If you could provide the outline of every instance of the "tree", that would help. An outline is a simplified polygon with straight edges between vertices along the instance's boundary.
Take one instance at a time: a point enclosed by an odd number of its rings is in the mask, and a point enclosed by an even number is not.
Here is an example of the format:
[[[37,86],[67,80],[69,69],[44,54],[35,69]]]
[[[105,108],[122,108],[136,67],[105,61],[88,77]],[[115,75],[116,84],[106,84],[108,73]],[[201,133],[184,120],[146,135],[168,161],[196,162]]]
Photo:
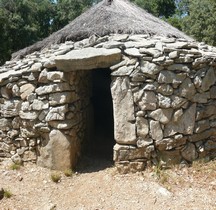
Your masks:
[[[1,29],[0,42],[0,62],[1,64],[6,60],[10,58],[11,53],[27,46],[49,35],[51,31],[51,26],[50,22],[53,18],[54,11],[54,3],[49,0],[0,0],[0,25]]]
[[[189,11],[188,15],[184,18],[183,23],[183,30],[188,34],[194,37],[199,41],[203,41],[211,45],[216,45],[216,1],[214,0],[201,0],[203,1],[195,0],[190,0],[189,3]]]
[[[156,16],[159,17],[165,17],[167,18],[171,16],[175,13],[176,5],[174,0],[150,0],[152,1],[144,0],[131,0],[139,6],[146,10],[147,12],[151,13]]]
[[[53,30],[55,31],[59,29],[60,29],[78,16],[93,4],[95,0],[57,0],[56,3],[56,15],[53,20]]]

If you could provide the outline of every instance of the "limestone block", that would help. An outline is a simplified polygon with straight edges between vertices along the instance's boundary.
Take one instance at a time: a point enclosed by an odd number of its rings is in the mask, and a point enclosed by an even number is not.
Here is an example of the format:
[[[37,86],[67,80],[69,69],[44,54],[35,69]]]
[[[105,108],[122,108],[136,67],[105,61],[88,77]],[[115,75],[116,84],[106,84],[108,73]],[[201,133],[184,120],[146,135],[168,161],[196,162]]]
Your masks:
[[[195,94],[193,98],[192,99],[193,102],[200,103],[207,103],[208,101],[209,98],[210,100],[210,92],[206,92],[202,93],[199,93]]]
[[[216,77],[215,72],[212,66],[207,72],[204,78],[203,79],[201,87],[202,90],[205,91],[209,90],[211,86],[215,84],[216,82]]]
[[[193,98],[194,94],[195,96],[196,91],[194,86],[190,79],[191,78],[186,78],[180,86],[179,89],[179,95],[186,98],[190,99]]]
[[[116,49],[95,48],[89,47],[90,48],[85,48],[78,50],[74,50],[66,54],[61,56],[57,56],[55,59],[56,65],[59,70],[66,71],[83,70],[87,70],[99,68],[106,68],[111,66],[120,62],[121,58],[121,50],[116,48]]]
[[[171,136],[177,133],[188,135],[186,134],[193,134],[193,132],[195,124],[196,105],[194,102],[187,110],[186,110],[180,119],[176,122],[173,121],[173,120],[169,123],[165,125],[164,133],[164,137]]]
[[[68,103],[73,103],[73,102],[78,100],[79,98],[79,96],[74,92],[62,92],[60,93],[53,93],[49,95],[49,102],[51,106],[52,106]]]
[[[166,150],[170,150],[174,148],[178,147],[185,144],[187,139],[187,137],[182,137],[184,136],[180,134],[178,135],[173,136],[175,137],[169,138],[165,138],[161,140],[157,141],[156,142],[156,147],[161,151]]]
[[[114,161],[127,161],[139,159],[150,158],[152,153],[153,151],[154,153],[154,146],[151,145],[147,147],[138,148],[134,146],[125,146],[116,144],[114,147],[114,158],[113,156]]]
[[[10,100],[12,101],[8,101],[3,104],[0,104],[0,112],[2,117],[12,117],[17,116],[19,115],[19,111],[21,107],[21,102],[17,100]]]
[[[170,71],[161,71],[158,78],[158,83],[166,83],[166,84],[170,83],[177,84],[181,84],[184,80],[186,78],[186,74],[184,73],[175,74],[174,72]]]
[[[216,99],[216,86],[213,86],[210,90],[210,96],[212,99]]]
[[[49,101],[47,100],[41,101],[43,100],[34,99],[31,105],[31,109],[34,110],[39,110],[48,109],[49,107]]]
[[[47,69],[44,69],[44,71],[43,69],[39,75],[38,82],[43,83],[48,83],[47,74],[48,73]]]
[[[78,147],[75,141],[58,130],[52,130],[49,135],[48,142],[49,143],[45,146],[40,148],[40,155],[38,158],[37,164],[41,166],[56,170],[65,170],[70,168],[74,166],[76,163],[79,151]]]
[[[138,138],[137,143],[137,147],[140,148],[146,147],[152,144],[153,144],[153,142],[152,138],[149,137],[141,138],[142,137]]]
[[[163,138],[163,132],[161,128],[160,122],[152,120],[150,120],[150,135],[152,138],[153,139],[157,141],[162,140]]]
[[[50,107],[49,111],[45,119],[47,122],[57,120],[64,120],[65,118],[65,114],[68,110],[68,105],[62,105],[64,106],[54,107]]]
[[[196,148],[194,144],[190,143],[187,144],[187,145],[181,152],[183,158],[188,161],[191,162],[196,159],[197,159],[198,155],[197,151],[196,153]]]
[[[204,120],[202,120],[197,122],[195,127],[195,131],[196,133],[200,133],[210,128],[210,123],[208,119]]]
[[[175,109],[180,108],[188,101],[186,99],[175,95],[172,95],[171,97],[172,101],[171,105],[173,109],[174,108]]]
[[[195,134],[189,137],[189,141],[192,142],[196,142],[200,141],[204,139],[208,139],[210,136],[214,136],[216,135],[216,131],[215,128],[211,128],[211,129],[204,131],[200,133]]]
[[[50,71],[52,72],[48,72],[47,75],[47,79],[51,81],[55,81],[56,80],[61,81],[65,81],[66,80],[64,76],[64,73],[59,71]]]
[[[135,126],[134,105],[132,93],[130,89],[129,79],[126,77],[122,78],[118,77],[112,82],[111,87],[111,91],[113,100],[114,118],[114,133],[115,139],[118,143],[125,144],[135,144],[136,136]]]
[[[216,107],[215,103],[213,103],[205,106],[199,107],[198,111],[197,109],[196,120],[198,121],[209,117],[216,114]]]
[[[140,66],[141,64],[141,72],[145,74],[154,75],[160,72],[160,71],[164,68],[160,66],[153,63],[147,62],[149,61],[143,61],[142,59]]]
[[[117,70],[111,73],[112,76],[129,76],[132,72],[134,70],[134,66],[124,66],[122,67],[121,67]]]
[[[157,121],[158,121],[163,124],[168,124],[166,123],[170,122],[173,112],[173,109],[157,109],[157,110],[150,112],[149,112],[148,116],[152,118]]]
[[[183,109],[179,109],[175,111],[173,115],[173,120],[174,122],[178,122],[183,115]]]
[[[1,118],[0,121],[0,129],[1,131],[5,131],[9,130],[12,126],[11,122],[12,124],[12,120],[4,118]]]
[[[137,116],[136,121],[137,135],[140,137],[145,138],[149,131],[148,119],[147,121],[146,119],[142,117],[138,117]]]
[[[29,83],[27,84],[25,84],[20,87],[20,91],[21,95],[20,95],[22,100],[24,100],[28,97],[27,96],[34,92],[36,87],[33,85]]]
[[[171,85],[167,84],[161,84],[157,89],[157,91],[163,95],[168,96],[173,94],[173,89]]]
[[[211,140],[207,141],[204,145],[205,150],[209,151],[216,150],[216,141],[214,140]]]
[[[171,106],[171,98],[167,97],[168,96],[163,96],[163,95],[159,93],[158,96],[158,103],[160,108],[170,108]]]
[[[42,64],[38,62],[39,63],[35,63],[31,66],[30,71],[33,72],[41,71],[42,65]]]
[[[175,71],[177,71],[190,72],[190,71],[189,67],[183,64],[172,64],[174,65],[170,65],[168,68],[168,70]]]
[[[158,154],[158,158],[164,163],[168,166],[178,164],[180,164],[182,159],[181,156],[180,151],[178,150],[171,150],[167,151],[159,151]]]
[[[67,91],[71,89],[70,85],[67,83],[56,83],[58,84],[54,84],[42,86],[38,87],[35,91],[38,95],[42,95],[51,93],[58,92]]]
[[[140,54],[139,50],[136,48],[130,48],[128,49],[127,49],[124,51],[127,55],[135,57],[140,57],[143,55],[141,54]]]
[[[156,94],[152,91],[144,91],[144,93],[141,99],[142,100],[138,102],[138,104],[141,109],[141,110],[145,111],[143,110],[155,110],[157,107],[157,99]]]
[[[147,48],[149,49],[144,48],[140,48],[139,51],[140,53],[149,55],[155,57],[153,58],[157,58],[161,56],[162,54],[159,50],[152,48]]]
[[[22,109],[19,113],[20,118],[22,119],[33,120],[37,119],[38,115],[38,112],[36,111],[22,111]]]
[[[0,89],[2,97],[6,99],[10,99],[12,96],[12,90],[7,88],[8,87],[2,86],[4,87],[0,87],[2,88]]]
[[[51,57],[45,61],[43,65],[45,68],[55,68],[56,66],[55,59],[54,61],[55,57]]]

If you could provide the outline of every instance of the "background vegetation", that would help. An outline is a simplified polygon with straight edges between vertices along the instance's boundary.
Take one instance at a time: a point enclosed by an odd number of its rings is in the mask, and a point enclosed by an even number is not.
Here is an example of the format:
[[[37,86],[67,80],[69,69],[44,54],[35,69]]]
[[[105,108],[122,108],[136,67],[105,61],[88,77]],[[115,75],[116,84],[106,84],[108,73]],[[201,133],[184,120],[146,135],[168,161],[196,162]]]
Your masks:
[[[0,65],[10,58],[11,53],[16,51],[46,37],[53,32],[60,29],[87,9],[102,0],[0,0]],[[216,45],[216,0],[150,0],[130,0],[154,15],[167,21],[174,26],[200,41],[204,41],[211,45]]]

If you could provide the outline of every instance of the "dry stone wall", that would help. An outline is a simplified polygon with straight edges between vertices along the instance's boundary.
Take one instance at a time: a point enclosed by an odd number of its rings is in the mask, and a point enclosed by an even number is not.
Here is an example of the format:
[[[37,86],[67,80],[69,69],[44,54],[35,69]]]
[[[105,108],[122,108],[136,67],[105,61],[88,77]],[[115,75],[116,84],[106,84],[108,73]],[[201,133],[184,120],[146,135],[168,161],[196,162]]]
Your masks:
[[[119,53],[121,51],[121,61],[115,65],[110,67],[112,79],[111,89],[113,101],[114,115],[114,129],[116,144],[114,148],[114,160],[118,168],[123,171],[132,170],[143,170],[150,163],[166,165],[184,163],[190,163],[199,158],[205,158],[210,159],[216,157],[216,49],[203,43],[189,42],[181,39],[158,37],[150,37],[146,35],[112,35],[103,37],[94,36],[78,42],[68,42],[45,49],[40,52],[36,52],[18,61],[10,61],[0,68],[0,84],[1,88],[0,107],[0,158],[9,157],[15,162],[28,161],[37,161],[39,165],[57,169],[65,168],[76,163],[76,159],[79,155],[81,142],[88,138],[87,129],[91,91],[91,80],[90,71],[71,66],[72,59],[69,55],[74,49],[78,53],[80,49],[91,47],[97,50],[112,49],[120,60]],[[64,59],[68,57],[67,64],[71,70],[56,68],[56,62],[63,61],[58,57],[65,54]],[[108,66],[103,56],[98,63],[96,56],[93,60],[87,59],[91,66],[101,67],[97,64]],[[109,63],[116,59],[111,53]]]
[[[75,164],[78,156],[80,144],[85,137],[86,118],[88,110],[90,95],[90,79],[89,72],[80,71],[65,73],[56,69],[54,60],[46,58],[56,54],[60,54],[73,48],[73,43],[67,43],[67,45],[63,45],[59,48],[54,47],[41,53],[34,53],[19,61],[11,61],[6,63],[1,70],[1,87],[0,110],[1,114],[0,123],[0,158],[11,158],[14,162],[19,163],[23,161],[37,161],[39,165],[55,169],[62,169],[69,168]]]
[[[163,39],[153,38],[149,40],[141,36],[130,36],[124,44],[125,47],[123,51],[124,55],[121,63],[111,67],[113,76],[112,91],[114,106],[115,130],[115,138],[117,143],[114,148],[114,159],[118,167],[123,171],[128,169],[135,170],[143,170],[148,163],[152,163],[166,165],[185,163],[190,163],[199,158],[205,158],[210,159],[216,157],[216,83],[216,58],[215,49],[210,49],[202,43],[188,42],[171,38]]]

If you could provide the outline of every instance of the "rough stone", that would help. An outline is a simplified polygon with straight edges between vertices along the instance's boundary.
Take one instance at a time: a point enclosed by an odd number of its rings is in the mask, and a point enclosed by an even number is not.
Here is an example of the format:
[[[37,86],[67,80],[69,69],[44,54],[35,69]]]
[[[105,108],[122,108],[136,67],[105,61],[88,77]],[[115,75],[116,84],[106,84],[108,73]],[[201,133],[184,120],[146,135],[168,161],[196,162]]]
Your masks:
[[[137,48],[131,48],[127,49],[124,51],[127,55],[135,57],[141,57],[142,56]]]
[[[185,144],[187,139],[186,137],[183,137],[183,135],[176,135],[172,138],[165,138],[161,140],[157,141],[156,142],[156,147],[161,151],[166,150],[170,150]]]
[[[149,112],[148,116],[152,118],[157,121],[158,121],[163,124],[168,124],[166,123],[170,122],[173,112],[173,110],[171,109],[157,109],[157,110],[150,112]]]
[[[73,139],[58,130],[52,130],[49,135],[49,137],[48,144],[45,146],[40,148],[40,153],[42,155],[38,157],[38,162],[37,160],[38,165],[45,167],[56,170],[65,170],[75,166],[78,157],[79,149],[77,142],[73,141]]]
[[[74,92],[62,92],[58,93],[53,93],[49,95],[49,102],[51,106],[59,105],[68,103],[72,103],[78,100],[79,98],[79,96]]]
[[[111,66],[120,62],[121,58],[121,50],[119,49],[113,49],[97,48],[88,47],[90,48],[85,48],[78,50],[74,50],[66,54],[61,56],[57,56],[55,59],[56,65],[59,70],[65,71],[86,70],[94,69],[99,68],[106,68]]]
[[[180,119],[176,122],[172,121],[169,123],[165,125],[164,133],[164,137],[172,136],[173,135],[177,133],[188,135],[186,134],[193,134],[193,132],[195,124],[196,105],[194,102],[187,110],[186,110]]]
[[[10,100],[12,101],[8,101],[3,104],[0,104],[0,112],[2,117],[14,117],[19,115],[19,111],[21,107],[21,105],[20,101],[16,100]]]
[[[153,140],[151,138],[147,137],[145,138],[138,138],[137,143],[137,147],[140,148],[147,147],[152,144],[153,144]]]
[[[154,75],[160,72],[160,71],[164,68],[153,63],[151,63],[147,61],[141,61],[141,72],[145,74]]]
[[[124,66],[122,67],[121,67],[117,70],[111,73],[112,76],[127,76],[131,74],[134,69],[134,66]]]
[[[193,98],[194,94],[195,96],[196,91],[194,86],[190,79],[191,78],[186,78],[180,86],[179,89],[179,95],[186,98],[190,99]]]
[[[31,105],[32,110],[36,110],[40,111],[38,110],[48,109],[49,107],[49,101],[47,100],[42,101],[37,99],[34,99]]]
[[[49,111],[45,119],[47,122],[57,120],[64,120],[65,118],[65,114],[68,110],[68,106],[67,105],[63,105],[63,106],[54,107],[50,107]]]
[[[164,83],[169,84],[167,83],[173,84],[171,83],[176,84],[181,84],[184,80],[186,78],[186,74],[182,73],[184,74],[176,74],[170,71],[161,71],[158,78],[158,83]]]
[[[187,145],[181,152],[182,157],[186,160],[190,162],[191,162],[197,158],[198,157],[198,153],[196,152],[196,148],[194,144],[190,143],[187,144]]]
[[[113,100],[114,118],[114,133],[115,139],[117,143],[128,144],[135,144],[136,136],[135,124],[134,107],[133,98],[132,93],[129,88],[129,81],[127,77],[123,78],[118,78],[112,83],[111,90]]]
[[[205,77],[203,79],[201,87],[202,90],[205,91],[209,90],[211,86],[215,84],[216,80],[216,76],[213,68],[212,66],[207,72]]]
[[[204,120],[198,121],[195,127],[195,131],[196,133],[200,133],[210,128],[210,123],[208,119],[206,120]]]
[[[153,139],[157,141],[162,140],[163,138],[163,131],[162,131],[160,123],[158,121],[150,120],[150,134],[152,138]]]
[[[67,83],[57,83],[59,84],[54,84],[42,86],[38,87],[35,91],[38,95],[42,95],[56,92],[68,91],[71,90],[70,85]]]
[[[210,96],[212,99],[216,99],[216,86],[212,86],[214,87],[211,87],[210,92]]]
[[[137,117],[136,119],[137,135],[140,137],[145,138],[149,131],[148,119],[147,121],[145,118],[141,117]]]
[[[173,71],[178,71],[189,72],[190,70],[186,65],[182,64],[174,64],[170,66],[169,65],[168,70]]]
[[[20,87],[20,94],[22,95],[20,95],[22,100],[25,100],[27,97],[29,95],[35,91],[35,86],[29,83],[30,84],[25,84]]]
[[[157,107],[157,98],[154,92],[152,91],[144,91],[142,98],[140,102],[138,102],[139,106],[141,109],[141,110],[145,111],[143,110],[155,110]]]
[[[62,82],[66,80],[66,79],[63,72],[57,71],[50,71],[52,72],[48,72],[47,75],[47,79],[51,81],[57,81],[55,80],[59,81],[63,81]]]
[[[157,89],[157,91],[163,95],[168,96],[172,95],[173,93],[173,89],[171,85],[167,84],[161,84]]]
[[[9,119],[2,118],[1,120],[0,118],[0,129],[1,131],[5,131],[9,130],[12,126],[11,124],[11,120]]]
[[[158,103],[160,108],[170,108],[171,106],[171,99],[169,97],[165,96],[163,96],[163,95],[159,93],[158,96]]]

